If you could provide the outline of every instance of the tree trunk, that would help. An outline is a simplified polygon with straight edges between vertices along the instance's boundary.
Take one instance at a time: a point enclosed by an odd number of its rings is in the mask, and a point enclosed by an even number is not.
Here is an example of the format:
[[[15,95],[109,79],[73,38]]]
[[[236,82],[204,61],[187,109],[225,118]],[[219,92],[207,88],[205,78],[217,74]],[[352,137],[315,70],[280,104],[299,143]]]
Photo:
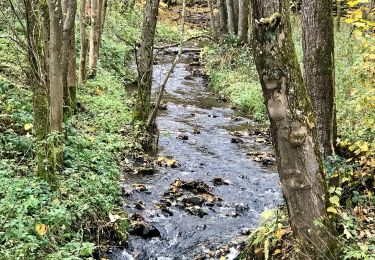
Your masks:
[[[235,35],[236,35],[236,24],[235,15],[234,4],[234,0],[226,0],[227,11],[228,21],[228,26],[229,32]]]
[[[320,149],[324,158],[332,154],[333,150],[334,102],[334,91],[335,87],[334,80],[334,34],[333,25],[332,4],[332,0],[303,0],[302,5],[302,32],[303,50],[304,78],[317,119],[317,127]]]
[[[233,0],[234,12],[235,28],[236,28],[235,33],[236,36],[238,33],[238,26],[239,18],[238,20],[239,16],[239,0]]]
[[[54,155],[53,143],[47,141],[50,130],[50,120],[49,115],[50,113],[48,101],[48,93],[46,77],[47,72],[45,66],[44,57],[46,48],[43,37],[45,30],[43,30],[43,23],[40,23],[44,16],[39,16],[40,10],[37,10],[40,6],[39,0],[33,0],[29,1],[25,1],[26,21],[26,36],[28,47],[28,58],[29,64],[28,77],[29,83],[32,88],[33,96],[33,123],[35,131],[36,143],[35,147],[36,153],[36,158],[37,172],[38,176],[52,184],[54,184],[56,179]]]
[[[61,0],[49,0],[50,29],[49,60],[49,68],[50,90],[51,123],[51,131],[62,132],[63,114],[63,73],[62,54],[63,32],[63,27],[62,23],[63,19],[62,11]]]
[[[80,56],[79,80],[79,84],[84,84],[86,79],[86,69],[87,55],[89,43],[88,32],[89,18],[89,1],[91,0],[81,0],[80,5],[80,37],[81,41]]]
[[[255,62],[261,83],[266,106],[270,120],[270,125],[277,161],[279,175],[288,210],[290,223],[302,254],[301,259],[316,259],[325,258],[332,259],[335,246],[335,241],[331,234],[331,225],[326,211],[327,201],[327,189],[318,144],[316,138],[315,118],[295,52],[291,30],[289,11],[289,1],[279,0],[251,0],[253,15],[252,27],[253,31],[253,49]]]
[[[99,22],[99,5],[101,1],[99,0],[91,0],[91,30],[90,39],[89,60],[89,72],[91,77],[96,77],[97,62],[98,58],[99,42],[100,23]]]
[[[107,10],[107,0],[101,0],[101,9],[99,19],[100,17],[100,24],[99,41],[98,39],[99,45],[100,45],[102,33],[103,33],[105,23],[105,19]]]
[[[141,39],[141,44],[139,52],[138,67],[138,92],[137,101],[134,112],[134,119],[146,123],[150,112],[150,103],[152,82],[153,60],[153,51],[154,39],[156,28],[159,4],[159,0],[147,0],[145,5]]]
[[[63,18],[61,0],[48,0],[50,23],[49,57],[49,94],[51,122],[51,132],[54,134],[58,134],[57,138],[54,138],[54,147],[56,164],[62,166],[63,160],[63,142],[62,137],[63,118],[64,114],[63,110],[64,104],[64,89],[63,78],[64,72],[62,51],[63,53]]]
[[[214,8],[214,1],[212,0],[208,0],[208,3],[210,11],[210,21],[212,33],[213,38],[216,43],[218,40],[218,36],[217,29],[215,21]]]
[[[219,15],[220,27],[219,26],[220,37],[228,33],[227,20],[227,11],[226,7],[225,0],[217,0],[217,3],[219,11]]]
[[[238,37],[240,41],[240,42],[245,43],[247,42],[248,33],[248,29],[249,9],[249,4],[247,0],[239,0],[239,4],[238,27]]]
[[[64,96],[65,113],[67,116],[71,115],[72,110],[75,110],[76,95],[75,90],[76,79],[75,72],[76,67],[75,62],[75,18],[76,14],[77,4],[76,0],[62,0],[63,18],[63,74]]]

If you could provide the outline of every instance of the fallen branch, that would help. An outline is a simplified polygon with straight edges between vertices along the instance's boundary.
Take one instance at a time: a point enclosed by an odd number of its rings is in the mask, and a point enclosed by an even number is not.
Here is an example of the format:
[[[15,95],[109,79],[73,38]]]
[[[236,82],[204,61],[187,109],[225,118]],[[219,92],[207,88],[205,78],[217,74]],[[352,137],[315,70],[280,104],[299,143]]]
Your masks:
[[[151,113],[149,117],[146,125],[147,129],[150,129],[153,124],[154,124],[156,119],[157,113],[159,109],[165,88],[169,78],[181,57],[184,42],[183,37],[184,39],[185,23],[186,2],[187,1],[183,0],[183,4],[181,22],[181,39],[178,53],[163,81],[159,88],[158,94],[156,99],[155,106]]]
[[[198,36],[194,36],[187,39],[179,43],[163,46],[155,46],[154,49],[159,50],[167,49],[169,48],[176,47],[182,44],[182,45],[190,41],[201,38],[205,38],[211,41],[215,41],[214,40],[212,37],[205,35],[200,35]]]

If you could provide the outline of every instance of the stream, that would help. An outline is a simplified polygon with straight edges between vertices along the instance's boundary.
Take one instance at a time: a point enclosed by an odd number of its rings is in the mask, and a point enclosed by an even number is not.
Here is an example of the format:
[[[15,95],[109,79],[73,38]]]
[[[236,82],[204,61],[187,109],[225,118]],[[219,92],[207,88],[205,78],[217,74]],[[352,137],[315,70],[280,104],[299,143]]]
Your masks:
[[[278,176],[274,167],[264,167],[261,163],[251,160],[247,154],[252,151],[263,151],[272,150],[269,144],[259,141],[259,137],[247,133],[261,126],[242,115],[226,100],[209,91],[199,61],[199,52],[188,52],[183,54],[168,82],[163,100],[167,109],[159,111],[157,122],[160,132],[158,157],[173,159],[176,167],[157,166],[155,173],[146,175],[138,174],[126,174],[124,186],[124,190],[133,190],[125,199],[125,211],[134,218],[142,218],[153,227],[147,238],[131,234],[126,249],[116,249],[107,258],[116,260],[137,259],[219,259],[219,256],[206,257],[210,251],[215,251],[223,245],[229,243],[245,233],[247,229],[256,227],[262,211],[277,206],[282,200]],[[157,57],[154,67],[154,93],[175,56],[163,53]],[[238,255],[238,248],[235,243],[227,250],[226,259],[235,259]],[[134,190],[134,185],[142,184],[147,190]]]

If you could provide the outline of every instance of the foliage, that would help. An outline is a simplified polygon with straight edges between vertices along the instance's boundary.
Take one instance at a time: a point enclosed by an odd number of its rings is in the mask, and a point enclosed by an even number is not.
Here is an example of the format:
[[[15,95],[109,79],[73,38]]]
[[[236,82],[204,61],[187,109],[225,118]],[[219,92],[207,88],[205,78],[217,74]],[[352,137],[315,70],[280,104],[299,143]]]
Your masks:
[[[117,78],[103,72],[96,80],[90,81],[87,87],[79,89],[80,106],[82,111],[65,124],[66,138],[64,156],[65,169],[59,176],[59,188],[55,191],[50,189],[49,185],[35,176],[35,164],[33,160],[33,140],[31,106],[31,95],[29,90],[1,79],[0,84],[1,101],[0,134],[1,155],[0,176],[0,259],[69,259],[90,258],[98,247],[109,243],[110,238],[124,243],[126,235],[123,229],[127,226],[125,217],[120,206],[121,199],[119,181],[121,170],[119,162],[126,143],[119,130],[129,119],[129,108],[123,101],[125,97],[122,85]],[[121,216],[114,221],[110,219],[110,215]]]
[[[265,107],[263,103],[263,98],[258,76],[249,50],[247,46],[239,48],[234,44],[237,44],[229,39],[227,43],[220,46],[216,46],[212,45],[204,49],[203,53],[206,69],[206,73],[211,77],[210,85],[212,89],[219,92],[224,95],[229,97],[232,102],[237,105],[242,110],[252,115],[255,120],[263,121],[267,120]]]
[[[288,219],[285,207],[281,205],[279,208],[267,210],[262,213],[259,227],[252,232],[248,238],[248,242],[246,248],[241,254],[241,259],[289,259],[292,247],[291,238],[291,229],[288,223]]]

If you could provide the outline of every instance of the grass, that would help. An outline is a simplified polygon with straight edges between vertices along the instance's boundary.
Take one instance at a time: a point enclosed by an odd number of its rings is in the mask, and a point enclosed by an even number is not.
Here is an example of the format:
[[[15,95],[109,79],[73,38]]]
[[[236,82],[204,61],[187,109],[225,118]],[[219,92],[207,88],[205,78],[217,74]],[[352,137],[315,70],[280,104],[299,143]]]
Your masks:
[[[250,50],[246,47],[238,48],[229,43],[221,46],[212,47],[214,46],[206,47],[203,52],[203,55],[205,63],[206,71],[210,77],[210,87],[215,91],[220,93],[225,96],[229,97],[232,102],[241,110],[249,114],[257,121],[265,122],[267,118],[260,85],[258,75],[256,71],[255,65],[251,58]]]

